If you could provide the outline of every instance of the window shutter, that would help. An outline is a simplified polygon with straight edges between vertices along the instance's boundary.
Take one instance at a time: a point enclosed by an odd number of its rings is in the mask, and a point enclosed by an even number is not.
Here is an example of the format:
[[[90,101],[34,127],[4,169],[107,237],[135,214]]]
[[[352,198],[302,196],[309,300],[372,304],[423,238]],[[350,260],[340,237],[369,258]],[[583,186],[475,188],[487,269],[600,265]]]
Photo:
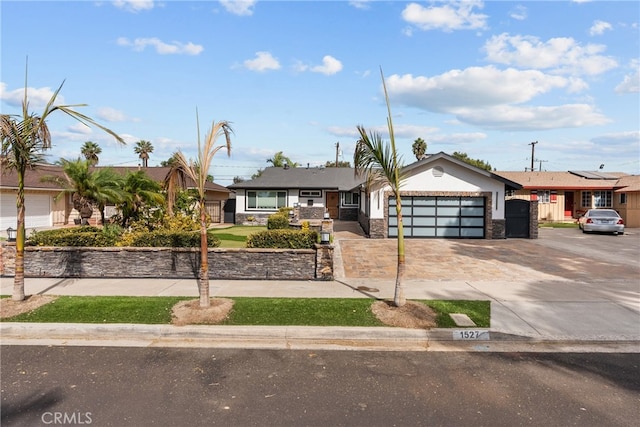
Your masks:
[[[553,203],[557,203],[557,191],[551,191],[550,196],[550,202]]]
[[[532,189],[531,194],[530,200],[534,201],[538,200],[537,194],[537,190],[533,190]]]

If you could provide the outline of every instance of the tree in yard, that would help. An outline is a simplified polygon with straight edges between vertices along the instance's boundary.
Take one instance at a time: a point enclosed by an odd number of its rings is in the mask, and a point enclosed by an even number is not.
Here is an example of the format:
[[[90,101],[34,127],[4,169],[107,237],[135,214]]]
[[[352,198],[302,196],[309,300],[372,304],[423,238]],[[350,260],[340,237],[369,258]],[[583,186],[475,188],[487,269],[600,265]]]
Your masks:
[[[85,104],[69,105],[54,105],[59,93],[63,86],[64,81],[53,94],[40,114],[28,112],[29,101],[27,91],[27,71],[25,71],[25,84],[21,115],[14,115],[4,114],[0,115],[0,133],[2,142],[1,159],[7,169],[12,169],[16,171],[18,179],[18,186],[16,202],[17,212],[17,231],[14,285],[12,297],[13,301],[21,301],[25,300],[24,285],[24,254],[25,232],[25,211],[24,180],[26,172],[37,167],[38,163],[43,163],[45,150],[51,147],[51,135],[48,128],[47,121],[53,113],[61,112],[88,126],[93,125],[112,135],[119,143],[125,144],[124,140],[117,134],[77,111],[73,108],[85,106]]]
[[[468,156],[467,153],[455,151],[452,155],[456,158],[465,162],[472,165],[485,170],[491,171],[492,169],[491,165],[487,162],[477,159],[473,159]]]
[[[198,151],[196,161],[188,160],[181,151],[176,152],[176,157],[185,175],[193,181],[198,192],[200,221],[200,271],[198,281],[200,307],[209,307],[211,303],[209,295],[207,224],[207,219],[205,207],[205,200],[206,192],[205,188],[209,171],[213,158],[218,151],[225,148],[229,156],[231,152],[231,135],[233,131],[228,121],[212,122],[212,129],[206,134],[204,144],[201,143],[199,118],[197,118],[198,136]],[[217,138],[224,135],[226,144],[216,145]]]
[[[398,226],[397,251],[397,272],[393,305],[400,307],[407,303],[404,294],[405,251],[400,191],[403,181],[401,160],[397,154],[389,98],[383,73],[381,68],[381,74],[388,114],[387,123],[390,140],[390,145],[385,144],[379,133],[372,132],[368,134],[364,127],[359,125],[357,128],[360,135],[354,154],[355,175],[366,175],[368,189],[389,185],[396,200],[396,210]]]
[[[412,150],[417,160],[421,160],[425,155],[427,149],[427,145],[425,141],[421,138],[417,138],[414,142],[412,146]]]
[[[266,159],[267,163],[271,163],[273,167],[283,167],[286,165],[293,168],[299,166],[299,164],[291,161],[291,159],[284,155],[282,151],[278,151],[280,152],[275,153],[272,158]]]
[[[350,168],[351,166],[350,162],[348,161],[338,161],[338,162],[337,166],[335,161],[326,161],[325,166],[326,167],[343,167]]]
[[[135,143],[134,152],[139,155],[139,157],[142,161],[142,167],[146,168],[148,165],[149,154],[153,152],[154,148],[151,142],[145,140],[141,140]]]
[[[129,172],[122,181],[122,186],[124,197],[118,207],[122,217],[121,226],[126,227],[133,221],[139,220],[148,212],[152,209],[160,207],[164,204],[165,198],[161,193],[162,187],[159,183],[149,177],[143,170],[133,172]]]
[[[91,162],[92,165],[96,165],[99,161],[99,154],[101,154],[102,150],[98,145],[98,144],[91,141],[86,141],[81,148],[81,153],[87,160]]]
[[[115,204],[121,202],[126,195],[122,189],[123,177],[110,168],[93,169],[91,160],[67,160],[63,158],[56,163],[63,167],[64,176],[43,176],[42,181],[55,183],[64,189],[58,197],[67,194],[71,194],[74,208],[79,212],[82,224],[86,225],[93,214],[94,207],[98,208],[101,214],[101,224],[105,223],[104,207],[109,203]]]

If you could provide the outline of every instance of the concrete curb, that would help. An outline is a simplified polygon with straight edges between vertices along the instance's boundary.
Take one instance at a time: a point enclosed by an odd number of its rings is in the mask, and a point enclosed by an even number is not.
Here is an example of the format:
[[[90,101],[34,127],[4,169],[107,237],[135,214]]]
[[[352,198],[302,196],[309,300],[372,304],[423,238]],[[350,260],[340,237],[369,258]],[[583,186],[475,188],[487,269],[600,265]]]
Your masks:
[[[640,352],[640,341],[634,340],[617,341],[611,340],[569,340],[552,338],[543,339],[505,334],[484,329],[473,329],[473,331],[486,332],[481,339],[455,339],[460,329],[441,329],[423,330],[388,327],[320,327],[298,326],[227,326],[193,325],[186,326],[158,325],[108,324],[25,323],[2,322],[0,326],[1,345],[64,345],[77,346],[178,347],[313,350],[425,351],[512,352],[548,352],[553,351],[576,352]]]

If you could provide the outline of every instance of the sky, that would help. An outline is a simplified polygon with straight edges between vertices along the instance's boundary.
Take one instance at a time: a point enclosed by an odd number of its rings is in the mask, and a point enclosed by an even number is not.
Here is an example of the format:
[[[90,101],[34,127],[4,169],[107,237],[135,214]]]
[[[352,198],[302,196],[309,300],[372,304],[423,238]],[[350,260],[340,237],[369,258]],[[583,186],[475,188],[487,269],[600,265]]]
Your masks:
[[[490,164],[497,171],[523,171],[531,166],[542,171],[595,170],[640,174],[640,3],[635,1],[344,1],[20,1],[0,1],[1,36],[0,107],[2,114],[20,114],[26,74],[30,112],[38,113],[62,83],[56,104],[88,104],[76,109],[121,135],[127,143],[125,147],[97,128],[89,128],[61,114],[48,117],[54,147],[48,151],[48,161],[78,158],[83,142],[94,141],[102,148],[99,165],[134,166],[141,162],[134,150],[135,142],[145,139],[153,144],[148,166],[157,166],[179,149],[189,158],[195,158],[199,134],[202,141],[214,122],[229,121],[233,130],[231,155],[220,149],[209,170],[218,184],[231,185],[234,177],[250,178],[257,170],[271,165],[266,161],[279,151],[301,166],[317,167],[335,159],[352,163],[359,125],[389,141],[382,75],[387,86],[397,149],[406,165],[416,160],[411,147],[418,137],[427,142],[427,153],[461,152]]]

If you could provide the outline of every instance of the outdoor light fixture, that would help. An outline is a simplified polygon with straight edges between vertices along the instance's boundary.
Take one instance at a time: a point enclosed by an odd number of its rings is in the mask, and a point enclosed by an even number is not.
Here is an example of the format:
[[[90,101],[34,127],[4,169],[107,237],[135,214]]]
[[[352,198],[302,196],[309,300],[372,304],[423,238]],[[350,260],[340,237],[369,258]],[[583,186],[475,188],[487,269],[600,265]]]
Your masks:
[[[328,211],[325,211],[324,214],[324,219],[330,219],[330,215]]]
[[[11,227],[10,226],[7,230],[8,241],[11,242],[15,242],[16,240],[17,234],[17,230],[16,230]]]
[[[321,231],[320,236],[321,244],[329,244],[330,242],[330,232],[326,231]]]

